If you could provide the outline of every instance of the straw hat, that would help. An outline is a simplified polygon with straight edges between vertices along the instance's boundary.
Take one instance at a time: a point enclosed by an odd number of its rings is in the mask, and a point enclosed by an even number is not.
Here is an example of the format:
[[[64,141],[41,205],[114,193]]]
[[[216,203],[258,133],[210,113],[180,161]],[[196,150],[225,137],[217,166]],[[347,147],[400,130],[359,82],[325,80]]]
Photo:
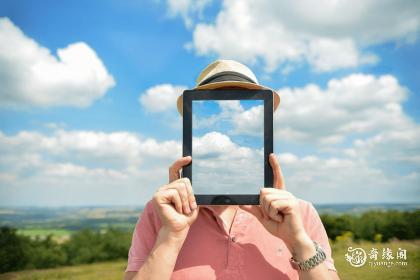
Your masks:
[[[256,89],[271,90],[273,93],[273,109],[276,110],[280,102],[280,97],[278,93],[269,88],[259,84],[256,77],[248,67],[234,60],[216,60],[216,61],[208,65],[200,74],[196,81],[196,85],[194,89],[195,90],[216,89],[224,87],[238,87],[248,89]],[[178,111],[182,116],[183,104],[182,93],[177,100],[177,105]]]

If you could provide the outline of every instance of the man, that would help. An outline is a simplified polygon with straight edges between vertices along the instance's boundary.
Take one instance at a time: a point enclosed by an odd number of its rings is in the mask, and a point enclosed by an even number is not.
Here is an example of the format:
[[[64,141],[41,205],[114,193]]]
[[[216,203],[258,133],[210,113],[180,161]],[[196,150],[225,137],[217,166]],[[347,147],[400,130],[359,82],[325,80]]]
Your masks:
[[[256,206],[245,205],[237,206],[197,206],[190,181],[186,178],[180,178],[180,169],[191,162],[191,157],[184,157],[176,161],[169,169],[169,184],[159,188],[144,209],[135,228],[126,271],[125,279],[265,279],[339,279],[333,261],[327,235],[317,212],[311,203],[294,197],[291,193],[286,190],[280,166],[274,154],[270,154],[269,160],[274,176],[274,188],[260,188],[260,205]],[[267,89],[259,85],[254,74],[246,66],[232,60],[218,60],[205,68],[198,78],[196,89],[244,88],[251,89]],[[274,110],[279,105],[280,97],[273,90]],[[182,115],[182,97],[178,101],[178,110]]]

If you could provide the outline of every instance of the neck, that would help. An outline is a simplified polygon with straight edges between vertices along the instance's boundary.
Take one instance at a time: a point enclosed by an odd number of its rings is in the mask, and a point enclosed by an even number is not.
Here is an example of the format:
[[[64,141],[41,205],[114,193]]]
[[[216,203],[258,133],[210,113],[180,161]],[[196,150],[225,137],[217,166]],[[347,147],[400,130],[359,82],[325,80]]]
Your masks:
[[[212,206],[208,206],[213,209],[213,211],[219,214],[221,214],[225,212],[226,211],[236,211],[239,206],[237,205],[210,205]]]

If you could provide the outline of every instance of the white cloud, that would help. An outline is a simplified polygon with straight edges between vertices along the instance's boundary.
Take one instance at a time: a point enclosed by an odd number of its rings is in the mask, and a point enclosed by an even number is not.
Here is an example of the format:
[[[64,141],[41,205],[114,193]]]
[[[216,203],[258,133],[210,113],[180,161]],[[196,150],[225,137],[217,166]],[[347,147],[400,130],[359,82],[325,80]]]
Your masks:
[[[347,136],[354,134],[377,133],[387,129],[398,130],[405,130],[412,124],[412,120],[405,114],[402,108],[402,103],[407,97],[407,89],[400,85],[395,77],[388,75],[377,77],[370,75],[354,74],[340,79],[334,79],[329,81],[326,89],[322,89],[316,85],[311,84],[303,88],[287,89],[282,89],[278,91],[282,98],[282,103],[275,119],[279,139],[294,140],[331,144],[333,142],[340,142]]]
[[[232,116],[232,122],[234,126],[234,130],[233,133],[240,134],[254,135],[261,136],[264,130],[263,128],[264,122],[264,118],[263,105],[258,105],[250,108],[250,109],[242,111],[237,113]]]
[[[28,106],[38,106],[42,107],[57,106],[68,106],[85,107],[103,96],[107,90],[115,85],[114,79],[109,73],[93,49],[83,42],[73,43],[62,49],[57,49],[57,56],[52,55],[50,50],[40,45],[35,41],[27,36],[7,18],[0,18],[0,85],[0,106],[18,108]]]
[[[136,134],[128,132],[115,132],[109,133],[89,131],[73,131],[57,130],[49,134],[27,131],[22,131],[15,135],[8,135],[0,133],[0,186],[0,204],[42,204],[46,205],[115,204],[133,204],[144,203],[151,195],[157,187],[167,182],[167,169],[172,162],[181,155],[181,146],[179,142],[173,141],[160,141],[150,138],[144,138]]]
[[[193,137],[193,160],[192,165],[193,175],[192,179],[195,193],[199,194],[216,193],[225,193],[228,191],[239,194],[250,193],[257,193],[264,184],[263,155],[262,151],[239,145],[233,142],[229,136],[215,131],[211,131],[200,137]]]
[[[354,41],[350,39],[340,39],[318,38],[312,40],[309,42],[306,56],[308,61],[316,71],[324,72],[325,71],[331,71],[339,68],[354,67],[364,64],[375,64],[379,58],[372,54],[360,54]]]
[[[241,104],[239,100],[229,100],[211,101],[193,101],[192,108],[193,106],[193,113],[192,120],[194,128],[208,128],[215,129],[215,127],[220,125],[223,122],[230,122],[235,115],[244,111],[244,109]],[[201,110],[205,112],[213,106],[217,106],[221,111],[209,116],[204,116],[204,117],[199,114],[202,112],[196,112]]]
[[[60,162],[64,163],[68,162],[77,163],[79,162],[95,166],[107,166],[111,168],[132,168],[141,164],[150,157],[158,159],[173,158],[180,154],[181,145],[175,141],[165,141],[159,142],[152,138],[144,138],[136,134],[128,132],[115,132],[109,133],[90,131],[75,131],[57,130],[51,135],[42,134],[37,132],[22,131],[14,136],[10,136],[0,133],[0,150],[2,154],[16,158],[20,155],[31,155],[38,160],[47,160],[53,162]]]
[[[236,59],[248,63],[254,63],[262,59],[267,71],[273,71],[280,66],[290,69],[290,63],[299,65],[304,61],[308,61],[316,71],[331,71],[337,69],[375,63],[380,59],[375,55],[366,52],[366,47],[390,41],[415,41],[419,30],[420,22],[420,6],[416,0],[402,2],[397,0],[384,2],[379,0],[355,1],[278,1],[224,0],[222,7],[213,23],[199,23],[194,26],[193,39],[189,46],[195,50],[198,55],[208,55],[215,54],[221,57]]]
[[[191,27],[197,14],[200,19],[202,16],[203,11],[213,0],[167,0],[168,9],[170,16],[176,16],[178,15],[182,17],[186,26]]]
[[[176,141],[160,141],[150,138],[145,139],[138,135],[128,132],[114,132],[110,133],[87,131],[71,131],[57,130],[50,134],[23,131],[15,135],[0,134],[0,202],[3,206],[7,204],[34,205],[55,205],[142,204],[149,200],[156,189],[167,182],[167,169],[174,160],[181,156],[181,143]],[[352,151],[325,157],[314,155],[298,156],[291,153],[282,153],[278,155],[286,180],[287,189],[299,197],[318,203],[323,202],[369,202],[392,201],[414,201],[419,199],[418,187],[420,182],[419,162],[415,155],[419,152],[418,141],[419,136],[417,132],[407,135],[395,134],[355,143]],[[228,136],[217,132],[212,132],[194,139],[193,167],[193,187],[197,193],[208,193],[218,189],[224,193],[223,186],[234,185],[232,193],[252,193],[262,187],[263,181],[262,151],[239,145]],[[405,173],[397,170],[390,172],[376,165],[372,158],[380,159],[381,152],[384,160],[388,154],[390,163],[397,157],[407,162],[414,162],[418,168]],[[401,155],[412,156],[402,159]],[[400,149],[401,153],[392,154]]]
[[[313,83],[301,88],[283,88],[278,90],[282,101],[274,117],[274,128],[277,139],[283,141],[324,144],[328,145],[343,142],[349,135],[356,135],[361,138],[366,133],[375,134],[386,130],[399,131],[410,131],[414,125],[410,117],[403,112],[402,105],[408,95],[407,89],[400,85],[397,79],[390,75],[376,77],[372,75],[358,74],[353,74],[341,79],[333,79],[328,82],[327,87],[323,89]],[[255,107],[232,116],[236,131],[253,135],[261,126],[262,107]]]
[[[286,188],[296,196],[305,199],[319,203],[353,203],[390,202],[400,201],[403,202],[412,202],[420,200],[420,193],[417,188],[420,184],[420,174],[418,170],[407,174],[402,174],[398,172],[387,172],[380,168],[377,168],[371,165],[370,158],[358,157],[353,158],[341,157],[334,157],[323,158],[315,156],[310,156],[298,157],[292,154],[279,154],[279,158],[285,178],[286,184]]]
[[[360,157],[369,158],[371,164],[374,164],[380,166],[402,166],[419,171],[420,169],[420,125],[414,125],[403,130],[385,130],[382,132],[366,139],[358,139],[354,141],[354,145],[350,148],[345,150],[345,153],[351,157],[356,158]]]
[[[186,87],[182,86],[176,86],[169,84],[160,84],[162,85],[157,85],[150,88],[140,95],[139,100],[141,104],[147,111],[152,112],[161,112],[169,110],[176,110],[178,96],[182,94]]]

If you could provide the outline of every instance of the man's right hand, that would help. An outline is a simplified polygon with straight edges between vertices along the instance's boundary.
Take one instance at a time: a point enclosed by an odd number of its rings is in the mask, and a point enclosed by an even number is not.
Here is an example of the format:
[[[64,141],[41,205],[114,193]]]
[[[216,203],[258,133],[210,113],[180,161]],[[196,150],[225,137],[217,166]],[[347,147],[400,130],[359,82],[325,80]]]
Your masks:
[[[172,235],[179,237],[186,237],[190,226],[197,218],[199,210],[196,203],[195,198],[189,178],[179,178],[179,172],[181,168],[191,162],[191,157],[183,157],[175,162],[169,169],[169,177],[170,183],[159,188],[155,193],[153,198],[154,206],[159,216],[165,230]]]

